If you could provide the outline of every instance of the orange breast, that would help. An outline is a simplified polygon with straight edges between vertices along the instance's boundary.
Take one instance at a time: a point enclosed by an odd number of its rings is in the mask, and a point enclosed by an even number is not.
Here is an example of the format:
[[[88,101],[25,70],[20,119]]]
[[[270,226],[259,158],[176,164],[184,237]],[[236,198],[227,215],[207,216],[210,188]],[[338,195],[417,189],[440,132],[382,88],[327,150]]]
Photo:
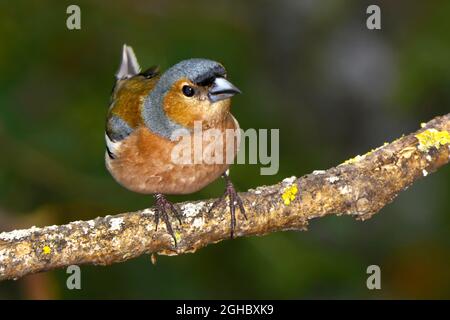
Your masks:
[[[175,150],[180,150],[180,141],[174,142],[153,133],[147,127],[141,127],[135,131],[123,141],[116,155],[115,159],[111,160],[107,157],[107,168],[118,182],[131,191],[147,194],[157,193],[170,194],[188,194],[198,191],[218,178],[221,174],[227,170],[230,165],[225,159],[234,159],[237,151],[238,138],[228,133],[228,144],[226,129],[233,130],[239,129],[237,122],[230,114],[221,126],[217,128],[215,139],[196,138],[191,134],[191,160],[194,160],[194,141],[202,143],[203,158],[199,158],[195,158],[203,163],[188,163],[180,164],[180,159],[173,156],[180,154]],[[221,147],[222,153],[222,163],[205,163],[205,156],[211,155],[212,150],[220,150]],[[215,157],[216,160],[221,157]]]

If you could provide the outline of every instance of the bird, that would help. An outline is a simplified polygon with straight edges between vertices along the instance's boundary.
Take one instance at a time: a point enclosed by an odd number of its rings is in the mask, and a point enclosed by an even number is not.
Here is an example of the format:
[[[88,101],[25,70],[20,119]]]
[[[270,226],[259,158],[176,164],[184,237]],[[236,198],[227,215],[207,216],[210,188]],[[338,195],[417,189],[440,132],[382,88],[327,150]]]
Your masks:
[[[195,149],[196,125],[200,125],[201,130],[216,130],[219,134],[219,139],[206,141],[201,134],[200,145],[218,154],[234,159],[239,147],[239,134],[235,134],[233,143],[224,143],[226,132],[230,130],[239,133],[240,127],[230,110],[231,98],[242,92],[229,81],[224,66],[219,62],[202,58],[192,58],[178,62],[164,72],[160,72],[159,67],[154,66],[142,71],[132,47],[124,44],[120,66],[116,74],[106,118],[105,138],[106,142],[105,162],[107,170],[120,185],[133,192],[155,196],[155,225],[157,230],[160,219],[164,221],[167,231],[172,237],[177,247],[177,241],[168,214],[174,215],[181,226],[183,217],[178,207],[167,199],[167,195],[178,195],[195,193],[222,176],[225,181],[225,192],[212,205],[209,210],[226,205],[227,197],[231,215],[230,224],[230,238],[234,237],[237,209],[247,219],[243,203],[229,176],[229,161],[216,161],[212,163],[204,161],[184,162],[174,161],[174,151],[184,138],[193,138],[189,145],[194,147],[188,155],[193,156]]]

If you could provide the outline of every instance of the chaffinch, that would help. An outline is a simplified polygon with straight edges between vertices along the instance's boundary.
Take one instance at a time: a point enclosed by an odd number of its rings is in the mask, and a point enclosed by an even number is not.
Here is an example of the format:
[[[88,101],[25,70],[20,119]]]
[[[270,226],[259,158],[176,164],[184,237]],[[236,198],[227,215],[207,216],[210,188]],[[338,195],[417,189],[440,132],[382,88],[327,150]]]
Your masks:
[[[163,195],[189,194],[198,191],[221,176],[225,178],[226,188],[223,196],[214,202],[210,210],[221,204],[228,198],[231,215],[231,237],[233,237],[236,221],[235,212],[237,206],[246,219],[245,211],[241,200],[228,176],[229,161],[216,161],[210,164],[203,161],[181,163],[173,160],[174,150],[184,136],[191,137],[191,141],[195,141],[195,124],[200,122],[202,130],[217,129],[221,138],[213,141],[201,137],[201,146],[206,148],[217,147],[219,151],[223,151],[223,159],[227,157],[235,158],[240,137],[234,135],[235,140],[230,150],[229,143],[224,143],[226,129],[239,131],[239,124],[230,112],[231,97],[241,92],[227,79],[226,70],[220,63],[205,59],[192,59],[181,61],[161,74],[156,66],[142,72],[132,48],[124,44],[121,64],[116,76],[116,82],[113,89],[106,124],[106,151],[105,155],[106,167],[117,182],[131,191],[146,194],[153,194],[156,200],[155,220],[157,228],[160,217],[165,222],[167,230],[177,244],[172,227],[168,218],[168,213],[174,214],[181,224],[181,215],[178,208]],[[176,132],[185,132],[180,137]]]

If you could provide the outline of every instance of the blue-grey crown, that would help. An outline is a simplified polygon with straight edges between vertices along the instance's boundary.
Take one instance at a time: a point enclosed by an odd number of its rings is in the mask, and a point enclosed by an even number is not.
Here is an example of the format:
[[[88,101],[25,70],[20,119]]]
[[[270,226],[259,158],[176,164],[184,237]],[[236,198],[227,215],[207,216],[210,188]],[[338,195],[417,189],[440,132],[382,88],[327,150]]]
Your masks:
[[[226,69],[218,62],[206,59],[187,59],[189,60],[184,60],[174,65],[163,74],[158,83],[158,89],[165,91],[169,89],[177,81],[182,78],[186,78],[197,84],[202,84],[214,80],[215,77],[222,77],[226,75]]]

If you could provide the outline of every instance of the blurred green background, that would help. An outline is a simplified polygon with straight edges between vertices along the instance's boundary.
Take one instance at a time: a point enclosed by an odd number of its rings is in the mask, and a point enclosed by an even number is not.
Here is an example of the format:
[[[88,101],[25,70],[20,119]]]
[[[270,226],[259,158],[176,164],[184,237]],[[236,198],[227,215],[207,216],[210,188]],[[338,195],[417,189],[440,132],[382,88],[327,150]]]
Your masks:
[[[258,165],[235,165],[231,170],[233,180],[240,190],[276,182],[285,177],[328,168],[418,128],[419,123],[450,111],[450,1],[328,1],[236,1],[38,1],[1,1],[0,9],[0,232],[20,227],[41,226],[141,209],[153,205],[152,197],[132,193],[119,186],[104,169],[104,123],[114,74],[118,67],[123,42],[133,46],[142,67],[158,64],[164,69],[185,58],[204,57],[220,61],[225,65],[232,80],[245,93],[233,99],[233,112],[243,128],[280,128],[280,172],[275,176],[260,176]],[[0,283],[0,298],[319,298],[450,298],[450,197],[450,169],[446,167],[415,184],[370,220],[361,223],[349,217],[328,217],[312,221],[308,232],[287,232],[222,242],[191,254],[174,257],[159,257],[157,265],[152,265],[148,256],[107,267],[82,266],[82,290],[67,290],[65,269]],[[366,6],[378,3],[381,7],[382,30],[372,31],[366,28]],[[382,289],[371,291],[366,288],[366,267],[372,264],[380,265],[382,274]],[[66,28],[66,7],[75,3],[81,7],[81,30],[71,31]],[[176,201],[218,196],[223,190],[223,181],[218,181],[199,192],[189,196],[170,198]]]

